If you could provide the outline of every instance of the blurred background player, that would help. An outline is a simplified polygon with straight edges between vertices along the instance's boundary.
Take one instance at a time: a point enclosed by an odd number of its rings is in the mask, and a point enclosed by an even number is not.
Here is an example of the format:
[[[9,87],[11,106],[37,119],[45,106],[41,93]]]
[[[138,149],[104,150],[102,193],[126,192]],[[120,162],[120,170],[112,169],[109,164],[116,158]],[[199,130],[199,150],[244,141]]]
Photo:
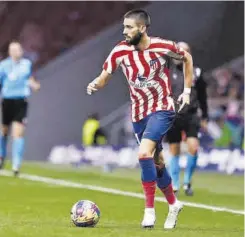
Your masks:
[[[32,75],[32,64],[30,60],[23,58],[23,50],[21,44],[15,41],[9,44],[9,57],[5,59],[0,62],[0,80],[1,84],[2,110],[2,122],[0,142],[0,168],[3,168],[4,161],[6,157],[7,149],[7,140],[10,126],[12,125],[12,135],[13,139],[12,150],[12,169],[15,175],[17,175],[19,171],[21,164],[23,156],[24,148],[24,138],[25,122],[27,114],[28,107],[28,103],[27,99],[30,95],[30,88],[36,91],[40,89],[40,84],[35,79]]]
[[[132,118],[135,135],[139,144],[139,152],[138,156],[141,172],[142,185],[145,193],[145,212],[141,227],[153,227],[156,219],[154,205],[156,184],[165,196],[169,204],[169,212],[164,225],[164,229],[171,229],[175,227],[179,213],[183,206],[176,198],[173,191],[170,177],[163,162],[162,149],[161,142],[163,137],[172,125],[175,116],[173,99],[171,97],[171,90],[168,75],[169,59],[175,59],[184,61],[185,85],[183,92],[179,98],[182,103],[181,109],[190,102],[190,94],[193,74],[192,57],[187,51],[181,51],[174,42],[156,37],[148,37],[147,30],[150,25],[150,16],[143,10],[132,10],[124,15],[124,29],[123,33],[126,40],[119,43],[114,47],[103,66],[103,70],[99,76],[90,83],[87,88],[87,94],[91,94],[104,87],[120,65],[127,79],[129,86],[132,105]],[[153,161],[155,156],[156,162]]]
[[[107,144],[107,140],[106,135],[102,128],[100,127],[100,123],[98,114],[96,113],[89,115],[86,121],[84,122],[82,130],[82,144],[85,146],[106,145]]]
[[[167,139],[170,145],[170,152],[172,156],[170,162],[170,171],[173,183],[173,187],[175,192],[177,193],[180,187],[179,180],[180,167],[179,164],[180,148],[180,144],[182,139],[182,131],[184,131],[186,135],[187,139],[186,141],[188,146],[187,163],[184,175],[184,186],[185,194],[189,196],[193,196],[193,191],[191,187],[191,180],[196,166],[198,155],[199,142],[198,137],[198,133],[200,126],[200,119],[197,113],[199,107],[202,112],[201,124],[204,129],[207,129],[208,113],[206,83],[203,78],[202,69],[198,67],[194,67],[193,74],[193,81],[190,98],[191,99],[190,104],[186,106],[177,114],[175,119],[174,124],[167,134]],[[181,62],[174,60],[174,62],[170,68],[170,74],[173,91],[174,98],[178,98],[178,97],[182,92],[184,87],[183,80],[183,65]],[[188,44],[184,42],[179,42],[178,45],[181,48],[190,53],[190,48]]]

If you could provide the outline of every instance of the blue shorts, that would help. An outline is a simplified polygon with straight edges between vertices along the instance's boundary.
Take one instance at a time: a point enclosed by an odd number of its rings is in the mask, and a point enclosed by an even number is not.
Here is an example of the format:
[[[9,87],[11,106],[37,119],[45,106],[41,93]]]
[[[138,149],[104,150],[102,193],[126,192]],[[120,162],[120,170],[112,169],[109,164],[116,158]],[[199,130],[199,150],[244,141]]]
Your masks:
[[[149,115],[141,120],[137,122],[133,122],[133,126],[135,134],[138,143],[139,145],[143,137],[144,138],[149,139],[156,142],[157,142],[157,147],[158,151],[162,151],[162,140],[164,136],[167,132],[172,126],[174,121],[175,116],[175,112],[173,111],[158,111]]]

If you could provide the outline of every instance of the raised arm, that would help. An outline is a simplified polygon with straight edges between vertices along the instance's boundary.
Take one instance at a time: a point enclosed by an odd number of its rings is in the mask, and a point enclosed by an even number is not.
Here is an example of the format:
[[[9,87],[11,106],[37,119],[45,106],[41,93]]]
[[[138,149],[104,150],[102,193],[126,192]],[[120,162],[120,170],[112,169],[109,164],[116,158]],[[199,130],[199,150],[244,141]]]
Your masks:
[[[183,63],[184,77],[184,93],[189,93],[190,95],[191,90],[193,75],[193,63],[192,56],[186,51],[184,51]]]
[[[95,78],[92,82],[88,84],[87,89],[87,94],[91,95],[91,94],[95,92],[99,89],[102,89],[108,82],[112,76],[113,75],[109,74],[106,70],[103,70],[99,76]]]
[[[124,51],[122,51],[122,47],[120,46],[116,46],[111,52],[107,58],[103,65],[103,69],[100,75],[93,80],[93,81],[88,84],[87,89],[87,94],[91,95],[99,89],[102,89],[108,82],[112,76],[112,75],[117,69],[121,62],[122,56]]]
[[[183,109],[183,108],[186,104],[190,104],[190,96],[192,83],[193,77],[193,62],[191,54],[182,48],[179,47],[175,42],[171,41],[167,41],[167,55],[173,59],[183,61],[184,81],[184,89],[183,93],[179,96],[178,100],[181,104],[179,110],[179,111]]]
[[[186,104],[189,105],[190,103],[190,96],[192,83],[193,77],[193,62],[192,57],[188,52],[183,50],[184,54],[183,55],[183,63],[184,81],[184,89],[183,93],[179,96],[178,101],[181,104],[178,111],[179,112],[183,109]]]

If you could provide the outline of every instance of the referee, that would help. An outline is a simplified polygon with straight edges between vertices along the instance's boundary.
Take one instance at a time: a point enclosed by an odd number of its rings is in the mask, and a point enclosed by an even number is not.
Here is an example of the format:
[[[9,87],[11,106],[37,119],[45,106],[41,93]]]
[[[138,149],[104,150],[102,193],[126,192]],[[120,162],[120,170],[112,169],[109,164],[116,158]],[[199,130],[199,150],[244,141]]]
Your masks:
[[[200,123],[205,130],[207,125],[208,115],[207,96],[206,89],[207,85],[203,78],[202,68],[197,67],[193,67],[193,82],[191,90],[190,104],[185,106],[178,114],[177,112],[176,118],[172,127],[167,134],[167,140],[169,144],[171,156],[169,167],[172,178],[173,188],[176,194],[177,194],[180,187],[179,180],[180,167],[179,165],[180,147],[180,143],[182,139],[182,132],[184,131],[186,135],[187,139],[188,152],[187,157],[187,165],[184,174],[184,191],[187,196],[193,196],[193,191],[191,187],[191,182],[194,171],[195,170],[198,156],[198,150],[199,146],[198,133],[200,127]],[[183,64],[178,62],[174,61],[170,68],[170,75],[172,86],[174,99],[177,99],[182,92],[184,87],[183,72]],[[184,42],[179,42],[178,46],[189,52],[190,52],[190,48],[188,44]],[[197,114],[198,108],[200,108],[202,112],[202,116],[200,120]]]
[[[32,64],[30,60],[23,58],[23,50],[21,45],[18,41],[14,41],[9,44],[9,57],[1,61],[0,62],[0,73],[1,95],[2,100],[1,103],[1,110],[2,118],[0,142],[0,169],[3,168],[4,161],[6,157],[7,140],[9,132],[10,127],[12,124],[12,135],[13,139],[12,150],[12,169],[15,176],[18,175],[22,160],[23,156],[24,148],[24,134],[27,114],[28,108],[28,102],[27,98],[31,95],[31,89],[35,91],[40,90],[40,85],[38,81],[32,76]]]

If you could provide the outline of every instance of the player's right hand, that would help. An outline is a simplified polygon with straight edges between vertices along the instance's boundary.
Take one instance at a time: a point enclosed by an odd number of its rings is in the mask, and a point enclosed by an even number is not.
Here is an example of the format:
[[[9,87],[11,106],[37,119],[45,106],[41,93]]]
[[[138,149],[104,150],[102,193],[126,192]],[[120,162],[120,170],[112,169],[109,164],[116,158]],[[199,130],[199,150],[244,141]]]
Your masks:
[[[29,80],[29,84],[31,89],[36,92],[40,90],[41,86],[39,82],[35,80]]]
[[[93,82],[89,83],[87,87],[87,94],[90,95],[91,95],[99,89],[96,88],[96,84],[93,80]]]
[[[180,106],[178,112],[179,112],[183,109],[185,105],[189,105],[190,103],[190,94],[184,92],[179,96],[178,101],[180,104]]]
[[[35,83],[33,86],[33,90],[36,92],[40,90],[41,86],[40,83]]]

